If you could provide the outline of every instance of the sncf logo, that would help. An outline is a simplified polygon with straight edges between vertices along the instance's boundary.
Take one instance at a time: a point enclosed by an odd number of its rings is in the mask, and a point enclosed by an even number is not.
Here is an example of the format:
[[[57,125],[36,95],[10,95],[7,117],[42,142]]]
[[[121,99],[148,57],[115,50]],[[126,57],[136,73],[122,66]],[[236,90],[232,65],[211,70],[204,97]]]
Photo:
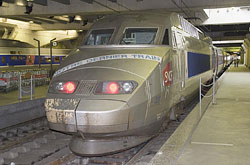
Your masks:
[[[172,66],[172,62],[169,62],[166,66],[163,71],[164,83],[165,86],[168,86],[172,84],[173,77]]]

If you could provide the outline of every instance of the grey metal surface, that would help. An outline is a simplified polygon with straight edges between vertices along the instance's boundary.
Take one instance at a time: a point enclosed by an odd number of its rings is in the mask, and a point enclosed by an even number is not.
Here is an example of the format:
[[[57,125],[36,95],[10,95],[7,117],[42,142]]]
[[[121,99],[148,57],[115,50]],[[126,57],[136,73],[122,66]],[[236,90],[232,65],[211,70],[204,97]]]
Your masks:
[[[164,120],[169,117],[170,110],[177,111],[177,107],[185,101],[193,97],[199,86],[198,78],[201,77],[205,81],[212,77],[212,65],[208,71],[192,77],[188,77],[187,72],[187,52],[193,52],[197,54],[205,54],[211,57],[210,44],[202,39],[198,39],[198,31],[191,25],[188,27],[194,31],[190,32],[186,30],[188,26],[181,26],[183,19],[174,13],[160,14],[133,13],[111,16],[100,20],[94,24],[88,34],[97,29],[114,29],[114,33],[105,45],[82,46],[74,53],[70,55],[64,60],[59,69],[54,75],[51,84],[63,81],[75,81],[77,82],[92,81],[100,82],[105,81],[134,81],[138,83],[134,91],[128,94],[90,94],[94,88],[94,84],[89,87],[85,85],[87,90],[83,90],[83,85],[78,86],[75,93],[71,94],[55,93],[48,93],[47,98],[52,104],[57,105],[56,109],[46,104],[47,117],[54,129],[59,131],[81,133],[81,137],[87,142],[92,142],[96,136],[107,141],[120,136],[125,137],[134,136],[139,138],[143,135],[152,136],[158,133]],[[147,28],[153,28],[158,29],[154,39],[144,45],[122,45],[120,41],[124,32],[128,27]],[[76,152],[83,153],[94,153],[97,149],[76,141],[71,149]],[[81,100],[74,105],[75,109],[64,109],[58,98],[66,100],[69,99],[78,99]],[[166,28],[168,29],[169,45],[163,45],[164,35]],[[117,150],[124,148],[118,143],[111,147]],[[178,36],[178,45],[173,39],[174,35]],[[79,91],[86,91],[86,95],[79,95]],[[102,144],[107,151],[111,149]],[[195,36],[193,32],[197,32]],[[83,148],[81,152],[79,148]]]
[[[31,120],[45,116],[44,103],[45,99],[44,98],[40,98],[42,99],[39,99],[18,103],[2,106],[0,106],[0,129],[2,129],[8,127],[25,122]]]
[[[120,137],[104,140],[106,139],[87,140],[83,140],[82,137],[73,137],[69,145],[70,148],[72,152],[77,154],[86,156],[91,155],[103,155],[107,153],[113,153],[131,148],[146,141],[150,139],[150,137],[146,137],[140,136],[141,137],[136,137],[130,136],[132,137]],[[87,150],[83,150],[83,148],[88,148]]]

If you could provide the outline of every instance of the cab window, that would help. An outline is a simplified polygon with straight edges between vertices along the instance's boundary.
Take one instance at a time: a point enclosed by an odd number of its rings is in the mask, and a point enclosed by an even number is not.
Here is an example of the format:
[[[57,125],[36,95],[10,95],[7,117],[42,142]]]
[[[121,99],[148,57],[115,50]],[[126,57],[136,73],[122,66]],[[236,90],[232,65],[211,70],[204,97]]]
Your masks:
[[[85,43],[85,45],[107,45],[109,42],[114,31],[114,29],[100,29],[98,30],[92,30],[87,39]]]
[[[124,45],[128,45],[145,44],[154,44],[154,42],[157,32],[158,28],[127,28],[124,33],[122,38],[120,42],[120,44]]]

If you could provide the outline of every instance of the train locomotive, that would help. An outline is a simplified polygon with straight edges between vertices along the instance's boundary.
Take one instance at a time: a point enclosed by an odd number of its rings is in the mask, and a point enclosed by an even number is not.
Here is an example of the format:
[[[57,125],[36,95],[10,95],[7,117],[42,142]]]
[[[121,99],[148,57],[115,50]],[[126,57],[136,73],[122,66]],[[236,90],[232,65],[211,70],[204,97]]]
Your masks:
[[[130,148],[142,143],[150,139],[159,133],[164,122],[170,119],[175,119],[181,107],[197,94],[200,76],[205,81],[211,79],[212,75],[218,71],[219,67],[216,61],[218,54],[213,51],[210,38],[206,37],[196,28],[182,17],[175,13],[160,13],[134,12],[136,13],[112,15],[99,20],[91,27],[83,44],[77,51],[66,58],[55,73],[51,81],[45,103],[46,115],[49,123],[49,127],[53,130],[73,134],[69,147],[75,154],[82,155],[100,155],[112,153]]]

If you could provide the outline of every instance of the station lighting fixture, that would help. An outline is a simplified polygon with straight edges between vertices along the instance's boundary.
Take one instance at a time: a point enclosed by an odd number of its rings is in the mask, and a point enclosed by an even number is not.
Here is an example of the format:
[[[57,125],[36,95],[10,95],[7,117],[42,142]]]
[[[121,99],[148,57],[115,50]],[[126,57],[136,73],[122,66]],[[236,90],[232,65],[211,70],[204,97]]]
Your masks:
[[[82,20],[81,16],[77,15],[75,15],[75,20],[80,21]]]
[[[242,43],[245,41],[243,40],[226,40],[222,41],[212,41],[213,44],[224,44],[237,43]]]
[[[15,3],[17,6],[26,6],[27,5],[27,1],[25,0],[16,0]]]

